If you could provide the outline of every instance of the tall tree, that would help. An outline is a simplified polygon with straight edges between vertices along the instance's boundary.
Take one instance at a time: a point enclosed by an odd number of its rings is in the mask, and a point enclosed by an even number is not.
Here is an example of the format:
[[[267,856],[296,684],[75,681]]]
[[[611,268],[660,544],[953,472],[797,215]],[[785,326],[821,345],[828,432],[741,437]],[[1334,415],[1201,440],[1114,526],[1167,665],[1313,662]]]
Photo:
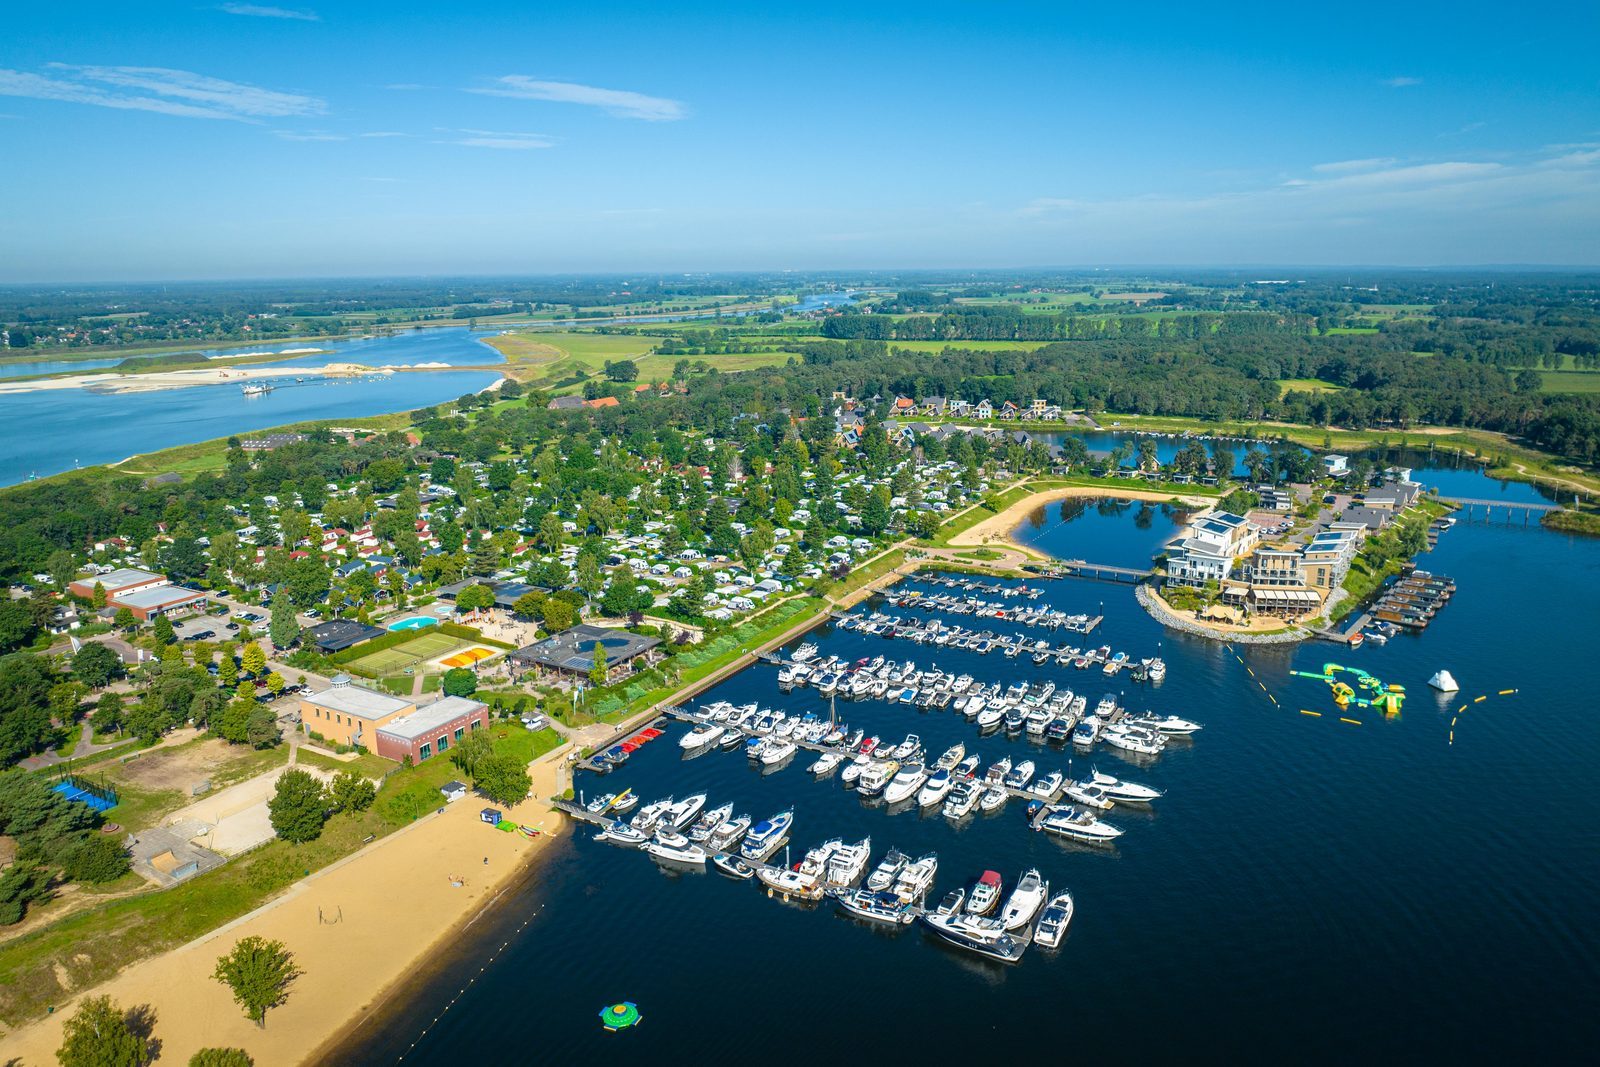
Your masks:
[[[212,976],[229,987],[248,1018],[264,1028],[267,1009],[282,1005],[287,999],[290,985],[303,973],[294,963],[294,957],[281,942],[256,936],[241,938],[229,953],[219,958]]]
[[[309,773],[295,768],[285,772],[278,780],[273,798],[269,801],[269,815],[271,824],[278,836],[293,843],[302,843],[319,837],[327,817],[328,801],[323,785]]]
[[[129,1023],[129,1015],[107,996],[95,996],[84,1000],[78,1010],[64,1025],[64,1041],[55,1054],[61,1067],[143,1067],[153,1059],[148,1035],[138,1034]],[[148,1018],[154,1018],[147,1008],[137,1014]]]

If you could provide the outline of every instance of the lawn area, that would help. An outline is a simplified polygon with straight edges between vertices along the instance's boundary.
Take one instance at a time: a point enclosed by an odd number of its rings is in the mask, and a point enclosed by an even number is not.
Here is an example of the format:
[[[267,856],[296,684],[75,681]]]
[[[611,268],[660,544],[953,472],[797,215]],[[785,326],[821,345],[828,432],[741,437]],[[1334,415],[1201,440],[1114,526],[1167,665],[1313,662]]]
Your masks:
[[[1280,396],[1292,391],[1315,393],[1341,391],[1344,387],[1320,379],[1310,378],[1301,379],[1278,379]]]
[[[1322,332],[1326,335],[1368,335],[1380,333],[1379,327],[1363,327],[1330,327]]]
[[[97,985],[127,966],[183,944],[249,912],[304,876],[360,849],[369,836],[381,837],[441,805],[438,785],[462,774],[447,758],[436,758],[409,770],[401,770],[385,782],[373,807],[366,812],[338,814],[328,821],[320,838],[297,846],[277,839],[173,888],[122,898],[72,915],[0,946],[0,1021],[13,1027],[63,1003],[74,991]],[[496,723],[491,726],[497,751],[509,751],[529,760],[561,744],[555,731],[530,732],[516,724]]]
[[[1559,370],[1561,371],[1539,371],[1542,382],[1541,391],[1548,393],[1591,393],[1600,392],[1600,371]]]
[[[637,360],[641,382],[658,382],[670,379],[675,365],[679,360],[686,359],[693,365],[703,362],[707,366],[726,373],[784,365],[792,358],[798,361],[801,357],[798,351],[781,350],[768,352],[701,355],[684,356],[663,354],[653,354]]]
[[[219,438],[136,456],[106,468],[117,475],[150,475],[172,472],[187,476],[224,470],[226,466],[227,438]],[[331,425],[362,427],[375,431],[398,430],[410,426],[409,413],[398,413],[363,418],[333,419],[298,423],[261,430],[260,434],[280,432],[299,432]]]

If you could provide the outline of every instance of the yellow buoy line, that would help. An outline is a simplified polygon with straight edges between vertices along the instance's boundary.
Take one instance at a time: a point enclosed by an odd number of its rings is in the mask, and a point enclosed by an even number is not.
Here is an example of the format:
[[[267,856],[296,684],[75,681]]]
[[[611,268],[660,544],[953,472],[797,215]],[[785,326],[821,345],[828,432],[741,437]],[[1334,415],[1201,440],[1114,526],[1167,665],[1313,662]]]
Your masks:
[[[1480,695],[1462,706],[1453,714],[1450,724],[1448,738],[1448,744],[1453,746],[1455,729],[1460,716],[1466,712],[1474,705],[1482,703],[1492,696],[1503,696],[1516,695],[1520,690],[1513,688],[1496,691],[1496,693]]]

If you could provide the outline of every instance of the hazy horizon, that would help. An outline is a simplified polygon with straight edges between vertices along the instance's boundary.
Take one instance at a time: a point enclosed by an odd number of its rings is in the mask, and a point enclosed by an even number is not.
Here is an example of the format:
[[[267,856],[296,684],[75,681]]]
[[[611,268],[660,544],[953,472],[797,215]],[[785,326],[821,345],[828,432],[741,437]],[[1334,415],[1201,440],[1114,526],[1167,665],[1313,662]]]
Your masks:
[[[318,3],[277,6],[222,2],[150,14],[118,4],[88,3],[17,11],[0,50],[0,128],[9,145],[0,282],[29,284],[293,278],[852,270],[1052,269],[1058,262],[1222,269],[1283,265],[1314,269],[1567,267],[1594,262],[1600,243],[1600,65],[1589,44],[1600,35],[1600,8],[1583,5],[1507,29],[1498,5],[1416,5],[1373,22],[1258,4],[1235,9],[1220,29],[1211,13],[1171,4],[1126,13],[1023,4],[988,11],[957,4],[815,5],[767,12],[710,3],[667,11],[651,4],[541,9],[490,1],[466,16],[443,10]]]

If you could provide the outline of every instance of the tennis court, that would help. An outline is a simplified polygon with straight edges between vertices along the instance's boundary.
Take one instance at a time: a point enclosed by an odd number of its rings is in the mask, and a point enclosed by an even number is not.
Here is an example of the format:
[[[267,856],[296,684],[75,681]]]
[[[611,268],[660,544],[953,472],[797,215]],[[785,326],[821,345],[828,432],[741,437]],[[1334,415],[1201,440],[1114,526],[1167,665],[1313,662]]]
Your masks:
[[[409,640],[389,648],[376,651],[352,661],[349,666],[358,672],[378,677],[398,672],[427,660],[450,654],[473,643],[443,633],[425,632]]]

